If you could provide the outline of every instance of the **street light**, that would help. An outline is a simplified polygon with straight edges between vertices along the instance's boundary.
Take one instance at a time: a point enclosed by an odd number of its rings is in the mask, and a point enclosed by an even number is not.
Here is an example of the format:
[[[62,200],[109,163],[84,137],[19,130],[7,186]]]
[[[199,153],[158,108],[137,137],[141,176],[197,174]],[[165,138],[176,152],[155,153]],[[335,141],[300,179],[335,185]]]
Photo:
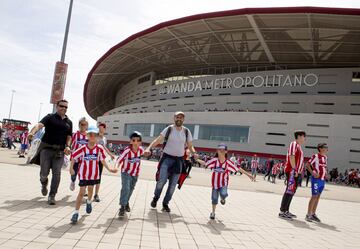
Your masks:
[[[8,119],[12,118],[11,117],[12,108],[13,102],[13,98],[16,91],[14,90],[12,90],[11,100],[10,105],[9,115]]]
[[[36,121],[40,121],[41,112],[43,103],[40,103],[39,113],[38,116],[38,120]]]

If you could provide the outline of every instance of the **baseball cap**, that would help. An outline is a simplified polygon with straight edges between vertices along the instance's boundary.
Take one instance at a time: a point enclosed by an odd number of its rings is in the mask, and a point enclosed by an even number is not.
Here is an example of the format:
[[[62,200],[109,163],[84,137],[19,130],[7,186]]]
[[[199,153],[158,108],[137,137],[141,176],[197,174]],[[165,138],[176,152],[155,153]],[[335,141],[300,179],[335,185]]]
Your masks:
[[[142,134],[140,132],[136,131],[135,131],[131,133],[129,137],[131,139],[136,137],[141,139],[139,140],[142,140]]]
[[[102,126],[103,127],[106,129],[106,124],[101,122],[99,124],[98,122],[98,127]]]
[[[87,135],[89,133],[93,133],[98,134],[99,133],[99,129],[97,127],[93,126],[89,126],[88,130],[86,131]]]
[[[174,113],[174,116],[181,115],[183,115],[185,118],[185,113],[181,111],[178,111]]]
[[[328,148],[327,144],[325,143],[319,143],[317,146],[318,149],[323,148]]]
[[[218,145],[218,149],[223,149],[227,150],[227,145],[225,143],[221,143]]]

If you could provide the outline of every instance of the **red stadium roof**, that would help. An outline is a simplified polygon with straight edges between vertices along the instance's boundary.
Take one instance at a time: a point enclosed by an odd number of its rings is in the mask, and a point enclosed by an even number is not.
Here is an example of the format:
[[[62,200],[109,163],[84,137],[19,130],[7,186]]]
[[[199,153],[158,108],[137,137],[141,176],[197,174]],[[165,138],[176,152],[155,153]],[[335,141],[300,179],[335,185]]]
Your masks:
[[[360,9],[329,8],[311,7],[285,7],[281,8],[249,8],[200,14],[181,18],[161,23],[131,36],[114,46],[97,61],[89,73],[84,86],[84,101],[87,112],[94,118],[101,115],[115,107],[115,97],[118,90],[123,84],[145,73],[153,71],[160,75],[176,75],[189,69],[201,71],[205,68],[221,68],[225,67],[241,69],[241,67],[259,67],[274,66],[287,69],[349,67],[355,67],[360,66]]]

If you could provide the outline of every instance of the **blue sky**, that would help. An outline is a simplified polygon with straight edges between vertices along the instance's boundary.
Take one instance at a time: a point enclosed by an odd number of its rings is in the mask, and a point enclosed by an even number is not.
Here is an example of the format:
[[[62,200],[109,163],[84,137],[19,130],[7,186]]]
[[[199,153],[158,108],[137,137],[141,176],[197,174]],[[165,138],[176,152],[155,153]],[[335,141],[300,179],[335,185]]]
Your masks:
[[[133,34],[161,22],[189,15],[207,12],[250,7],[303,6],[310,6],[360,8],[360,1],[309,1],[305,0],[279,1],[259,1],[229,0],[225,1],[185,0],[179,1],[169,0],[165,1],[155,0],[151,1],[139,0],[126,1],[114,0],[74,0],[73,12],[65,61],[69,64],[65,92],[65,98],[70,101],[68,114],[75,123],[82,116],[88,117],[83,104],[83,87],[88,73],[96,61],[111,47]],[[52,107],[49,102],[55,62],[60,60],[63,37],[68,7],[70,0],[0,0],[0,118],[8,117],[12,89],[16,90],[13,105],[12,118],[36,122],[39,112],[40,103],[43,103],[41,117],[52,111]]]

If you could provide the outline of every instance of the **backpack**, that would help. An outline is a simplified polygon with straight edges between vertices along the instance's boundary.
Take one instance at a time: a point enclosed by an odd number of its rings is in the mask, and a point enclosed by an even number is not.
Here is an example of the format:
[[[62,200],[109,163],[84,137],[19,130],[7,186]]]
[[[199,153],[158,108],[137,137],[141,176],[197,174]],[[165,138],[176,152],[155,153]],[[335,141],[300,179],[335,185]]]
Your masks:
[[[168,128],[164,138],[163,145],[163,149],[164,149],[167,143],[169,137],[172,130],[172,126],[168,126],[170,127]],[[186,141],[185,140],[185,144],[186,146],[186,142],[188,141],[188,136],[189,132],[188,128],[184,127],[185,131]]]

